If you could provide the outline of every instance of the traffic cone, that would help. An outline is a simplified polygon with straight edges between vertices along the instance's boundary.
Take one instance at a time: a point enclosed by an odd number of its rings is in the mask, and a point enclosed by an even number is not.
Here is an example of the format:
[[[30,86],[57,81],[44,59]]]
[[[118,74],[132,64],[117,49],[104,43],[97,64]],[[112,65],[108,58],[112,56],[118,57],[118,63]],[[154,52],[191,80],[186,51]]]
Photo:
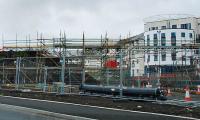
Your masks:
[[[190,88],[186,87],[185,99],[184,99],[187,103],[187,101],[191,101],[192,100],[190,96],[189,89]]]
[[[170,88],[168,88],[167,92],[167,96],[171,96],[172,94]]]

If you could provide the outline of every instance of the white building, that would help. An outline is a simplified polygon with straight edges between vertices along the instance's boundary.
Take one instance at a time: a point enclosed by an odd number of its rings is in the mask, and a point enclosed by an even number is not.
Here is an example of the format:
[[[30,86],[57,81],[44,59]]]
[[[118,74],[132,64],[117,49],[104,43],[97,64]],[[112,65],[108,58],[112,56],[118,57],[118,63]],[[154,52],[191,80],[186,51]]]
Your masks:
[[[168,16],[164,15],[166,16],[159,17],[159,19],[154,18],[154,20],[150,19],[146,19],[144,26],[145,46],[149,46],[153,48],[146,51],[145,56],[145,67],[161,65],[162,66],[171,66],[176,63],[176,66],[187,65],[191,65],[192,63],[193,58],[194,54],[194,51],[189,49],[165,49],[165,47],[176,47],[186,45],[190,45],[195,44],[199,42],[200,34],[200,18],[193,17],[187,16],[174,16]],[[156,48],[156,47],[161,49],[153,49]]]
[[[154,46],[152,47],[162,46],[163,48],[172,46],[173,47],[181,46],[183,45],[194,44],[195,41],[194,36],[194,32],[193,30],[177,29],[166,29],[164,30],[154,30],[146,32],[145,33],[145,46]],[[194,51],[186,49],[187,50],[179,49],[174,50],[168,49],[169,50],[163,49],[164,50],[158,49],[154,49],[156,50],[149,50],[145,55],[145,65],[173,65],[175,60],[177,65],[181,65],[183,60],[185,65],[190,65],[190,59],[194,52]]]

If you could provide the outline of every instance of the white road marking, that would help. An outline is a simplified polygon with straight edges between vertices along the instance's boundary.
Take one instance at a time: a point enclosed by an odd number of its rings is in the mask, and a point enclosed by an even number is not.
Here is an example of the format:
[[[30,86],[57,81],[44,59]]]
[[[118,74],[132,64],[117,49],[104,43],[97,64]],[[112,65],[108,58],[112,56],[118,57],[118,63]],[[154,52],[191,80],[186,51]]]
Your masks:
[[[72,119],[73,120],[96,120],[98,119],[93,119],[89,118],[76,116],[72,115],[63,114],[59,113],[51,112],[43,110],[41,110],[30,108],[18,106],[13,105],[3,104],[0,103],[0,106],[8,108],[11,108],[13,110],[18,110],[27,112],[31,111],[31,113],[35,113],[40,114],[42,113],[42,115],[51,115],[53,117],[58,117],[62,119],[70,118],[70,120]]]
[[[146,112],[139,111],[135,111],[120,109],[114,108],[102,107],[98,106],[86,105],[73,103],[61,102],[56,101],[44,100],[37,99],[27,98],[18,97],[8,96],[0,96],[2,97],[21,99],[28,100],[37,101],[41,102],[40,101],[53,103],[64,104],[69,105],[73,105],[87,107],[97,108],[111,110],[118,111],[127,112],[138,113],[143,114],[147,114],[161,116],[171,117],[178,118],[193,120],[200,120],[200,119],[189,117],[180,116],[170,115],[158,113]]]

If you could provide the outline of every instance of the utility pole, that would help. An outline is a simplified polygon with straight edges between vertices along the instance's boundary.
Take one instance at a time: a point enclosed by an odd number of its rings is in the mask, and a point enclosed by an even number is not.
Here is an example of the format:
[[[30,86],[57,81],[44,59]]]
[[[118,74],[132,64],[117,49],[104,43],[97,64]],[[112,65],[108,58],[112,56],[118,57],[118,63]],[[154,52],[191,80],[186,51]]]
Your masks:
[[[65,42],[66,38],[64,37],[64,41],[62,41],[62,48],[63,48],[63,52],[62,52],[62,61],[61,61],[62,67],[61,67],[61,82],[63,83],[61,84],[61,91],[60,92],[61,94],[64,94],[64,85],[65,85],[65,81],[64,80],[65,80],[65,54],[67,53],[65,52],[66,51],[66,48],[65,47],[66,47],[66,41]],[[61,36],[60,36],[61,37]],[[61,38],[60,39],[61,39]]]
[[[181,73],[181,80],[183,80],[183,73],[184,75],[183,71],[184,73],[183,66],[183,49],[181,49],[181,71],[180,69]]]
[[[18,90],[19,89],[19,85],[20,73],[20,67],[21,61],[21,57],[17,57],[16,62],[16,72],[15,85],[15,89]]]
[[[103,63],[103,54],[102,56],[103,52],[103,43],[102,34],[101,36],[101,51],[100,49],[101,55],[101,60],[100,73],[100,85],[102,85],[103,81],[102,83],[102,79],[105,79],[102,77],[102,73]]]
[[[21,57],[19,57],[19,59],[18,63],[19,61],[18,66],[18,72],[19,70],[18,75],[18,87],[20,83],[20,79],[21,67]]]
[[[45,65],[44,70],[44,81],[43,92],[45,92],[47,87],[46,80],[47,82],[47,67]]]
[[[71,93],[71,71],[69,66],[68,70],[68,74],[69,82],[69,93]]]
[[[86,83],[85,82],[85,37],[83,32],[83,44],[82,48],[83,46],[82,55],[82,84]]]
[[[158,70],[158,76],[157,74],[158,78],[157,85],[159,89],[161,84],[160,81],[161,73],[161,69],[160,60],[162,56],[161,53],[161,48],[160,50],[159,48],[158,53],[159,64],[157,70],[158,68],[157,72]],[[158,44],[159,42],[158,46],[161,46],[161,34],[160,36],[161,32],[160,30],[156,32],[158,32]]]
[[[61,69],[61,80],[62,84],[61,85],[61,89],[60,93],[63,94],[64,94],[64,80],[65,66],[65,55],[63,53],[61,63],[62,64]]]
[[[128,68],[129,72],[128,70],[129,74],[129,81],[133,80],[131,79],[132,75],[131,77],[131,72],[132,68],[131,70],[132,66],[131,61],[132,56],[132,52],[130,48],[128,49],[129,59],[128,64]],[[127,83],[131,85],[131,82],[129,82]]]
[[[5,81],[4,79],[5,77],[4,78],[5,70],[4,66],[5,68],[4,64],[5,66],[4,61],[3,59],[3,78],[2,82],[4,85]]]
[[[18,90],[18,85],[17,81],[18,77],[18,57],[17,57],[15,62],[16,66],[16,70],[15,83],[15,89]]]
[[[123,96],[123,61],[122,57],[123,53],[121,52],[123,52],[121,48],[120,50],[120,98],[124,97]]]
[[[105,46],[106,50],[105,55],[105,63],[107,64],[109,62],[109,58],[108,55],[109,51],[108,47],[109,43],[108,44],[109,40],[108,42],[107,32],[106,31],[105,40]],[[109,69],[107,65],[106,66],[106,85],[109,86]]]
[[[23,82],[21,83],[25,84],[26,82],[24,74],[22,80],[23,78]],[[22,66],[24,69],[24,64]],[[26,74],[26,71],[23,73]]]

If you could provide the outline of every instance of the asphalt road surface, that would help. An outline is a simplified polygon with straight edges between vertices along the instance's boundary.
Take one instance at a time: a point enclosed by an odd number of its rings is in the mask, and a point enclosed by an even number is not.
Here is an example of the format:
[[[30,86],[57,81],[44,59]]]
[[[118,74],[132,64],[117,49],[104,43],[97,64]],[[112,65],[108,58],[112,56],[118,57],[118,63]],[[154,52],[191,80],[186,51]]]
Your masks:
[[[31,109],[29,108],[25,108],[11,105],[1,104],[0,105],[0,120],[81,120],[85,119],[83,120],[89,120],[85,118],[81,118],[74,116],[64,115],[51,113],[44,111]]]
[[[47,111],[64,114],[69,115],[77,116],[95,119],[104,120],[134,120],[159,120],[187,120],[190,118],[179,117],[169,116],[158,114],[147,113],[121,110],[116,109],[112,109],[100,107],[94,107],[87,105],[81,105],[69,103],[53,102],[44,100],[40,100],[26,99],[10,97],[0,96],[0,103],[3,104],[7,104],[12,105],[19,106],[36,109]]]

